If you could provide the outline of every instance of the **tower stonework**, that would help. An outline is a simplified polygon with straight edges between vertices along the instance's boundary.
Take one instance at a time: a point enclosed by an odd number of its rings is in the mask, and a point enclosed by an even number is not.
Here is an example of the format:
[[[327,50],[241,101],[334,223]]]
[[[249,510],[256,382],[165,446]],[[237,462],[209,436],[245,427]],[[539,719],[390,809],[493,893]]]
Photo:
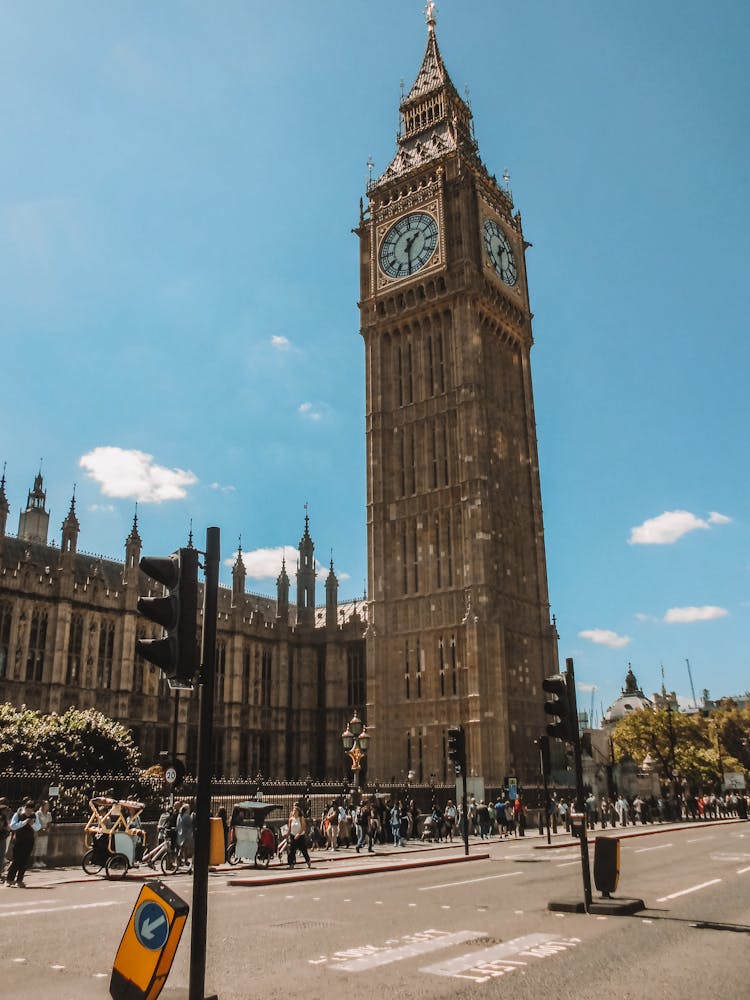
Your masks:
[[[509,774],[536,774],[534,740],[544,729],[542,678],[557,670],[556,631],[550,619],[530,358],[532,335],[521,221],[510,196],[482,164],[474,137],[471,111],[450,80],[438,47],[432,5],[428,5],[426,54],[413,87],[400,105],[401,127],[395,157],[383,174],[368,185],[368,205],[359,213],[361,334],[365,343],[369,605],[367,645],[368,728],[372,727],[369,774],[401,780],[413,769],[417,780],[448,780],[447,729],[460,724],[466,728],[469,771],[496,785]]]

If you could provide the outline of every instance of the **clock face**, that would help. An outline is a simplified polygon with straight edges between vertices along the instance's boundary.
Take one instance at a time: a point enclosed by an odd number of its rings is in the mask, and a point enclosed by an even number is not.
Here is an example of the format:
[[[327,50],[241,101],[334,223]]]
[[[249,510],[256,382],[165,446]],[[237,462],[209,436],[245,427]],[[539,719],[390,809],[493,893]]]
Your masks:
[[[384,273],[394,278],[406,277],[420,270],[431,258],[437,246],[438,238],[438,226],[433,216],[423,212],[416,212],[402,217],[389,229],[381,245],[379,258],[381,268]]]
[[[486,220],[483,229],[485,246],[491,263],[496,272],[507,285],[512,286],[516,284],[518,275],[516,262],[509,243],[502,229],[495,220]]]

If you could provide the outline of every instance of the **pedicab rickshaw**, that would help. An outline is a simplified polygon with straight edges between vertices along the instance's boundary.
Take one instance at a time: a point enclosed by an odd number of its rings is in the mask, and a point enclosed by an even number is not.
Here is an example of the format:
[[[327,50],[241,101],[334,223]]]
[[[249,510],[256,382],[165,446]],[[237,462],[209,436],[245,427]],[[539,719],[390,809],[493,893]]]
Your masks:
[[[237,804],[234,809],[230,835],[232,839],[227,848],[227,861],[234,866],[242,861],[251,862],[257,867],[262,864],[268,866],[278,849],[276,835],[271,827],[266,824],[266,818],[271,812],[280,808],[277,804],[248,800]]]
[[[91,815],[84,829],[84,841],[87,849],[82,859],[82,868],[89,874],[99,874],[103,868],[108,879],[123,879],[132,865],[138,863],[145,845],[146,833],[141,829],[139,818],[145,804],[134,800],[117,800],[104,796],[98,796],[90,800]]]

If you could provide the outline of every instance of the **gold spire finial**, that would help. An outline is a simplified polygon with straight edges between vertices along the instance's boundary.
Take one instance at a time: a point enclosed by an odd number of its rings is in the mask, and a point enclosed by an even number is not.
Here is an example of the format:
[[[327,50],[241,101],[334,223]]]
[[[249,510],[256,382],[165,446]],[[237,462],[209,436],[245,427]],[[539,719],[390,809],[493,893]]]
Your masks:
[[[434,31],[436,22],[435,13],[435,5],[434,0],[428,0],[425,10],[426,20],[429,31]]]

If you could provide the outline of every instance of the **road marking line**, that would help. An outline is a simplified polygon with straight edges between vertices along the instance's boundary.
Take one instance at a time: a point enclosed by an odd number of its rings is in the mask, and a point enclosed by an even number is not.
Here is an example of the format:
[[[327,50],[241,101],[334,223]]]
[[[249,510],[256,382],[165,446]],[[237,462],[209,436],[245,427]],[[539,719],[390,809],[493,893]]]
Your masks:
[[[713,835],[708,837],[702,836],[704,837],[690,839],[685,842],[689,844],[691,843],[702,842],[706,840],[716,839]]]
[[[744,874],[748,872],[750,872],[750,867],[748,867],[737,870],[736,874],[741,875],[739,874]]]
[[[331,968],[355,972],[365,971],[401,960],[420,956],[424,954],[487,937],[486,932],[466,930],[452,933],[432,931],[424,932],[426,934],[440,934],[440,937],[431,937],[405,944],[395,948],[372,950],[372,953],[342,961],[337,959],[336,955],[332,956]],[[343,952],[338,954],[343,956],[347,954]]]
[[[721,882],[723,880],[718,878],[687,889],[659,898],[655,901],[660,902],[667,901],[702,889]]]
[[[70,910],[77,910],[116,905],[122,905],[122,901],[107,901],[101,902],[54,907],[17,910],[3,913],[0,913],[0,918],[27,915],[49,913],[61,913]]]
[[[419,887],[418,891],[429,891],[437,889],[447,888],[486,881],[496,879],[509,877],[522,874],[521,871],[507,873],[456,882],[423,887]]]
[[[55,901],[55,898],[45,899],[37,899],[33,898],[28,900],[28,905],[35,905],[51,903]],[[16,907],[24,904],[17,902],[11,903],[0,903],[0,909],[4,909]]]
[[[661,845],[639,849],[634,851],[634,853],[642,853],[673,847],[673,844],[669,843],[670,844]]]
[[[559,864],[555,867],[561,868],[570,866],[580,864],[580,859],[577,859],[579,860],[567,862],[562,864]]]
[[[534,933],[453,959],[445,960],[428,967],[423,967],[418,971],[448,977],[468,979],[478,984],[500,977],[518,968],[530,964],[523,959],[534,958],[546,958],[564,952],[580,943],[580,938],[561,938],[554,934]]]

